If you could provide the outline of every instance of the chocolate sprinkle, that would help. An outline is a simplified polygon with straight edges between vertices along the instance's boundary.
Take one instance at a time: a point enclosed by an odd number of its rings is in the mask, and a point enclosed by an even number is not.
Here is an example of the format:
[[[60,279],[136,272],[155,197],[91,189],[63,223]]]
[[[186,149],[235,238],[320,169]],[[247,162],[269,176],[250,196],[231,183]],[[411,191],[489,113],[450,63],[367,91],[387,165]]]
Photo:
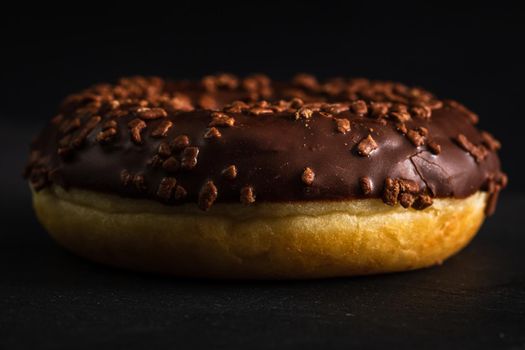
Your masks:
[[[167,120],[163,120],[153,131],[151,135],[153,136],[151,137],[165,137],[170,129],[173,125],[173,124],[171,121]]]
[[[247,205],[251,204],[255,202],[255,198],[254,190],[252,186],[246,186],[241,189],[240,194],[240,202],[245,205]]]
[[[364,100],[359,100],[351,103],[350,108],[352,112],[360,116],[364,116],[368,112],[368,108]]]
[[[157,153],[161,156],[164,157],[169,157],[172,153],[171,147],[170,147],[169,143],[165,142],[161,142],[158,147]]]
[[[441,146],[434,141],[430,141],[427,143],[427,147],[430,149],[433,154],[438,155],[441,153]]]
[[[357,147],[357,151],[360,156],[368,157],[370,154],[378,148],[377,144],[370,134],[369,135],[358,143]]]
[[[460,147],[462,148],[474,157],[475,161],[478,163],[485,159],[488,154],[487,150],[483,145],[477,146],[468,140],[468,138],[463,134],[459,134],[456,138],[456,140]]]
[[[496,151],[500,149],[501,147],[501,143],[488,132],[484,131],[480,133],[483,140],[483,144],[488,147],[488,149],[492,151]]]
[[[295,114],[295,119],[310,119],[312,116],[314,111],[311,109],[307,107],[300,107]]]
[[[351,130],[351,125],[349,120],[345,118],[335,118],[335,120],[337,127],[337,131],[341,133],[345,134]]]
[[[163,118],[167,117],[167,113],[164,109],[160,108],[150,108],[145,107],[137,109],[136,114],[139,118],[146,120],[156,119]]]
[[[229,166],[223,170],[222,170],[221,174],[226,178],[230,180],[232,180],[236,178],[237,176],[237,168],[235,165],[231,165]]]
[[[198,205],[200,209],[205,211],[209,210],[217,198],[218,194],[217,188],[212,181],[207,181],[201,188],[198,198]]]
[[[166,201],[170,199],[177,182],[175,178],[171,177],[163,177],[158,187],[157,194],[158,197]]]
[[[142,143],[141,133],[143,129],[147,126],[145,122],[142,120],[137,118],[128,123],[128,127],[130,128],[132,141],[138,144]]]
[[[175,189],[175,191],[174,198],[177,200],[181,200],[187,197],[187,192],[185,188],[179,185],[177,185]]]
[[[302,182],[307,185],[310,186],[312,185],[315,179],[315,174],[313,170],[311,168],[307,167],[306,167],[303,172],[301,178]]]
[[[217,139],[221,137],[222,135],[219,130],[215,127],[210,127],[212,128],[207,129],[204,135],[204,138],[207,139]]]
[[[194,168],[197,164],[197,159],[199,152],[199,148],[195,147],[188,147],[183,150],[182,154],[181,165],[182,168],[188,170]]]
[[[359,178],[359,184],[363,194],[367,196],[369,196],[372,192],[373,188],[372,183],[370,178],[365,176],[366,177],[363,177]]]
[[[174,149],[175,150],[180,150],[185,148],[189,146],[190,142],[190,140],[188,136],[186,135],[180,135],[176,137],[170,142],[170,147]]]
[[[231,117],[224,113],[219,112],[216,112],[212,113],[212,120],[209,124],[210,128],[212,126],[223,126],[230,127],[234,125],[235,121],[235,119]]]
[[[425,137],[427,133],[425,128],[420,128],[418,129],[412,129],[407,131],[406,136],[414,146],[418,147],[424,145],[425,143]]]

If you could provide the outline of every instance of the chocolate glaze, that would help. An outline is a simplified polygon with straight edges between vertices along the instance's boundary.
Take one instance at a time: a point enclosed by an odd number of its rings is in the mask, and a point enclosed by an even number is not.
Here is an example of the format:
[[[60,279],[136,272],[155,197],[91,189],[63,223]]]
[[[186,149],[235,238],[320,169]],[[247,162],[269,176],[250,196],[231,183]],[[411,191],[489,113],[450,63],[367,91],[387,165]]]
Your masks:
[[[32,145],[33,154],[28,167],[28,175],[37,189],[53,182],[67,189],[72,187],[133,197],[154,199],[170,204],[197,202],[201,187],[211,180],[218,191],[216,202],[239,202],[241,191],[248,186],[252,188],[257,202],[285,202],[323,200],[339,200],[382,197],[386,177],[411,180],[417,183],[421,191],[433,197],[450,197],[463,198],[481,190],[488,190],[490,182],[501,176],[499,159],[495,151],[487,149],[487,156],[479,162],[468,152],[459,146],[455,138],[462,133],[472,144],[481,145],[484,139],[473,123],[471,112],[454,104],[443,104],[425,91],[426,101],[433,101],[438,108],[433,109],[431,118],[411,118],[403,124],[409,130],[424,126],[428,131],[427,138],[440,145],[441,151],[437,155],[426,145],[416,147],[391,119],[378,119],[349,110],[333,114],[314,111],[312,118],[296,120],[295,111],[289,108],[285,111],[254,116],[249,110],[235,113],[225,112],[236,121],[232,127],[217,127],[220,137],[204,138],[212,118],[212,110],[196,109],[192,111],[167,110],[167,117],[146,121],[147,126],[141,132],[141,143],[134,142],[130,136],[129,123],[137,117],[133,112],[113,119],[117,122],[116,133],[109,142],[99,142],[96,138],[112,114],[99,105],[97,111],[85,111],[85,103],[73,106],[71,100],[62,106],[61,116],[47,126]],[[196,165],[193,169],[169,171],[152,163],[161,143],[169,141],[180,135],[188,135],[191,145],[199,149]],[[87,136],[81,146],[66,156],[58,154],[59,142],[65,135],[59,130],[64,121],[80,115],[84,125],[91,115],[100,115],[103,119]],[[201,84],[188,82],[163,83],[161,91],[172,94],[182,92],[195,104],[206,91]],[[213,91],[214,102],[219,109],[235,100],[251,100],[243,87]],[[159,198],[156,191],[164,177],[172,177],[187,192],[184,199]],[[340,96],[302,88],[300,94],[308,100],[349,101]],[[292,84],[273,83],[269,100],[292,97],[286,91],[297,88]],[[367,156],[358,155],[357,144],[370,135],[378,146]],[[124,169],[131,175],[143,175],[143,186],[124,185],[120,176]],[[363,94],[374,95],[362,89],[356,96],[367,100],[398,102],[395,95],[381,94],[367,98]],[[151,132],[168,119],[174,124],[163,137],[154,137]],[[345,133],[339,131],[333,117],[350,119],[351,130]],[[306,168],[310,168],[315,175],[312,183],[307,185],[301,178]],[[236,167],[236,176],[225,176],[223,171],[231,165]],[[360,183],[361,178],[366,178],[370,187],[364,194]],[[173,150],[172,156],[180,161],[181,151]],[[409,99],[405,102],[410,106],[413,101]],[[503,180],[497,180],[501,189]]]

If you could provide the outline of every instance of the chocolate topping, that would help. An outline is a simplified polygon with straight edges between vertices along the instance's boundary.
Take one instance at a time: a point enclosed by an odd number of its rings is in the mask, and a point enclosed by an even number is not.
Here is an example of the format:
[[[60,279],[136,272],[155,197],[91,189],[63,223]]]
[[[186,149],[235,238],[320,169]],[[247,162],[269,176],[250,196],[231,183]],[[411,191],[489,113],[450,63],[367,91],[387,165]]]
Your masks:
[[[431,205],[434,197],[464,198],[479,190],[489,191],[491,197],[487,212],[492,213],[499,191],[507,184],[496,153],[501,145],[493,136],[476,130],[477,116],[456,101],[441,101],[429,92],[390,82],[336,79],[323,82],[305,74],[288,83],[274,82],[261,75],[240,79],[227,74],[207,77],[201,82],[177,81],[138,77],[121,79],[117,85],[102,84],[66,98],[57,115],[34,143],[26,174],[36,191],[52,184],[118,194],[122,196],[148,198],[171,204],[194,202],[203,210],[209,209],[214,202],[231,202],[254,203],[256,193],[258,202],[341,200],[361,198],[383,198],[386,204],[423,209]]]

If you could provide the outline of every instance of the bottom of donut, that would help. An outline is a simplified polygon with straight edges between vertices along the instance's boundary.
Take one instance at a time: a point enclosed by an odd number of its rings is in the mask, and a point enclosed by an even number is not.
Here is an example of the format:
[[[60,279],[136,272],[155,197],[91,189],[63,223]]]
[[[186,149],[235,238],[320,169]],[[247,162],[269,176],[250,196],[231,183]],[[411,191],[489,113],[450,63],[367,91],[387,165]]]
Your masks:
[[[483,221],[487,193],[479,192],[465,199],[435,199],[432,206],[422,211],[388,206],[378,199],[351,200],[338,202],[262,203],[249,206],[238,204],[215,204],[209,212],[202,212],[193,204],[173,207],[147,200],[123,198],[117,196],[75,189],[66,191],[56,186],[33,193],[34,208],[40,221],[58,243],[79,255],[100,263],[137,270],[191,277],[264,279],[297,279],[360,275],[410,270],[438,264],[464,247],[473,238]]]

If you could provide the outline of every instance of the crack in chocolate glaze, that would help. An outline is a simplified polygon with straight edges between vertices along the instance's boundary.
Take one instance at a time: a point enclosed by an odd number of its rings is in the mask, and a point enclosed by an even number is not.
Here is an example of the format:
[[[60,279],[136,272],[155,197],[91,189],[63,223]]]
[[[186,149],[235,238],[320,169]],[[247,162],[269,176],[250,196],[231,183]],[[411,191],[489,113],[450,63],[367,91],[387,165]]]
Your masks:
[[[421,180],[425,185],[431,192],[429,193],[433,194],[434,193],[432,189],[429,185],[428,182],[422,174],[420,170],[414,161],[413,158],[418,156],[421,152],[419,152],[409,157],[410,161],[414,167],[414,169],[417,174]]]

